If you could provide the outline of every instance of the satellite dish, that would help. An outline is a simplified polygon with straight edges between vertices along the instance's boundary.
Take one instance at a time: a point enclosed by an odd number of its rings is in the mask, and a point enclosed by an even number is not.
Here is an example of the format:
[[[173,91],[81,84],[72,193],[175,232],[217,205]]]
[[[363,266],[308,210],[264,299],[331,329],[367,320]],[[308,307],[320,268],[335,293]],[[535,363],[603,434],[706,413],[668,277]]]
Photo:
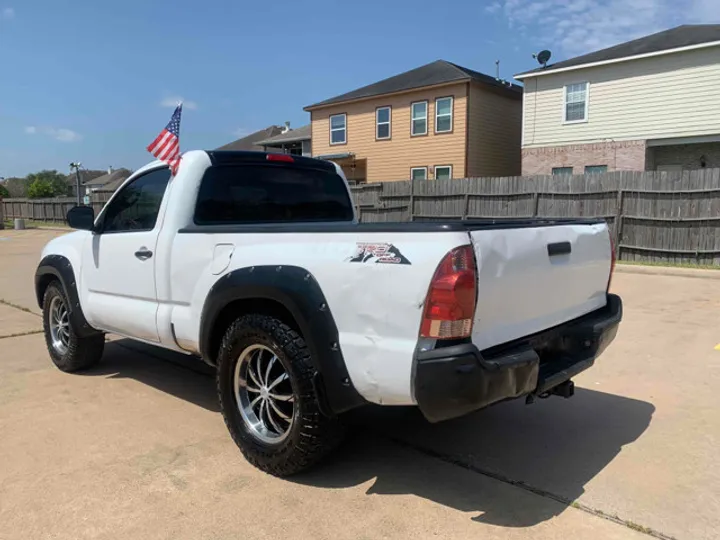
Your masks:
[[[552,52],[548,50],[542,50],[542,51],[535,55],[533,55],[537,60],[543,67],[546,67],[547,63],[550,60]]]

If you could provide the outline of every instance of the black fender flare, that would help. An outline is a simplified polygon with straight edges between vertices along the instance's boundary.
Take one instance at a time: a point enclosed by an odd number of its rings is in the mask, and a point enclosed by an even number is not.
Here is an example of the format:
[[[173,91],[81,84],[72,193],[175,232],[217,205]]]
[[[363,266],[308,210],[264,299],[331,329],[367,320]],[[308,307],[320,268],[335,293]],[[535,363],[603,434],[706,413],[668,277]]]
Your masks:
[[[316,380],[316,391],[320,394],[319,399],[329,407],[331,413],[339,414],[365,403],[351,382],[339,344],[339,333],[331,312],[320,286],[312,274],[305,269],[294,266],[255,266],[234,270],[221,277],[211,288],[204,303],[200,325],[199,349],[206,362],[214,364],[212,336],[214,327],[222,310],[231,303],[240,300],[269,300],[280,304],[292,315],[308,346],[314,366],[319,376]]]
[[[85,317],[80,304],[75,275],[71,262],[65,257],[61,255],[48,255],[41,260],[35,274],[35,291],[38,305],[42,310],[45,291],[50,282],[55,279],[59,281],[64,291],[70,305],[68,306],[69,314],[75,333],[82,337],[100,333],[99,331],[89,325]]]

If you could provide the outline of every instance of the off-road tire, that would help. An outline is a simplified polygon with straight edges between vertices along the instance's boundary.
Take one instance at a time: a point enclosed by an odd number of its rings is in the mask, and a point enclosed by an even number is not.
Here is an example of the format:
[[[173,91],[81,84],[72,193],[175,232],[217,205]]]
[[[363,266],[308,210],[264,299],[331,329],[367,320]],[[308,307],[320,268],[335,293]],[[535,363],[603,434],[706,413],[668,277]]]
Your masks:
[[[99,362],[103,353],[105,340],[104,334],[100,333],[84,337],[80,337],[73,326],[71,317],[69,325],[69,341],[67,350],[63,355],[52,345],[52,337],[50,327],[50,307],[54,298],[59,296],[67,307],[70,303],[61,285],[57,282],[53,282],[46,289],[43,301],[43,327],[47,348],[54,365],[62,371],[67,372],[74,372],[90,368]]]
[[[283,477],[301,472],[315,465],[337,447],[342,440],[345,431],[339,419],[326,416],[322,413],[312,382],[315,372],[307,346],[304,340],[297,332],[281,321],[269,316],[253,314],[243,316],[234,321],[225,332],[217,359],[217,388],[222,414],[232,437],[248,462],[271,475]],[[270,348],[280,361],[290,378],[294,400],[293,422],[286,438],[279,443],[269,444],[258,439],[246,425],[239,410],[234,388],[234,371],[241,354],[248,346],[260,344]]]

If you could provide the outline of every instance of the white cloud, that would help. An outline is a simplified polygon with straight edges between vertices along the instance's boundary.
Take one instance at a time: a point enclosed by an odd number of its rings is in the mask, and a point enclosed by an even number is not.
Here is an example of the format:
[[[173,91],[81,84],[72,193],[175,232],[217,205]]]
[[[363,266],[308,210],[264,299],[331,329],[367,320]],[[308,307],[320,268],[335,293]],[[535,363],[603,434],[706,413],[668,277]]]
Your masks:
[[[74,142],[80,140],[82,137],[78,133],[68,129],[60,128],[52,130],[51,135],[57,140],[63,142]]]
[[[720,11],[717,0],[503,0],[503,13],[507,20],[509,27],[517,31],[524,29],[535,36],[535,41],[545,48],[550,48],[561,56],[553,61],[594,51],[670,28],[682,24],[720,22]]]
[[[161,101],[160,104],[161,107],[174,108],[178,105],[179,102],[183,102],[183,108],[189,110],[193,110],[197,109],[197,103],[189,100],[185,100],[181,97],[177,96],[168,96]]]
[[[39,127],[33,126],[26,126],[24,129],[25,133],[31,135],[40,134],[45,135],[61,142],[75,142],[81,140],[82,136],[78,133],[72,130],[64,128],[56,128],[48,126]]]
[[[499,12],[502,8],[502,5],[497,1],[496,1],[491,4],[487,6],[486,5],[485,11],[492,14]]]
[[[15,10],[11,7],[4,7],[0,12],[0,19],[5,20],[9,20],[14,18],[15,16]]]

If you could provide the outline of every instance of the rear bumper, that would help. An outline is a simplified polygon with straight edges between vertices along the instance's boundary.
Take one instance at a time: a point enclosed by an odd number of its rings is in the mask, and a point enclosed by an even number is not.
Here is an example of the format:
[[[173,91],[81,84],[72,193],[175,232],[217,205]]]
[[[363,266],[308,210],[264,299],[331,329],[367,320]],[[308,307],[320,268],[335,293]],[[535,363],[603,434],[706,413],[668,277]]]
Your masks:
[[[499,401],[531,394],[543,394],[592,366],[595,360],[615,338],[622,315],[622,302],[619,296],[609,294],[604,308],[541,333],[481,352],[473,344],[462,344],[418,353],[414,385],[415,395],[419,408],[429,421],[436,422],[460,416]]]

